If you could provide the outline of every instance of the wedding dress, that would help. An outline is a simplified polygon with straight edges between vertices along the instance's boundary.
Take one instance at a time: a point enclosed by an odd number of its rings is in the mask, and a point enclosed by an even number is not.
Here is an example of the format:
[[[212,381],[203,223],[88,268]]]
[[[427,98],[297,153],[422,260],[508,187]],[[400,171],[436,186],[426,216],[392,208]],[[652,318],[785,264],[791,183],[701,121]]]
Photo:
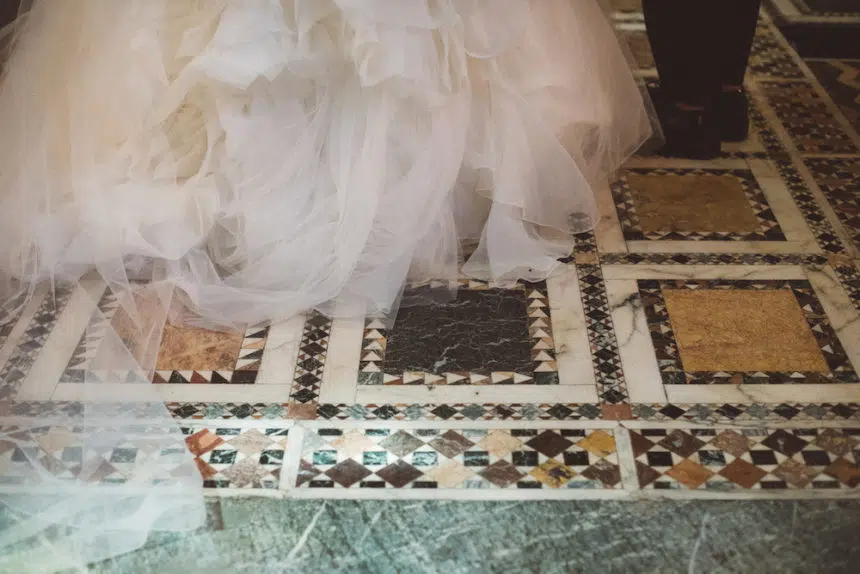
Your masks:
[[[312,309],[340,317],[393,309],[406,282],[467,276],[500,282],[546,279],[572,249],[572,234],[591,230],[598,218],[594,192],[651,134],[651,119],[622,49],[598,0],[37,0],[17,26],[0,87],[0,283],[9,311],[40,282],[75,283],[94,274],[116,293],[148,351],[129,341],[128,327],[115,327],[99,355],[103,368],[152,369],[151,349],[167,319],[223,328],[275,322]]]

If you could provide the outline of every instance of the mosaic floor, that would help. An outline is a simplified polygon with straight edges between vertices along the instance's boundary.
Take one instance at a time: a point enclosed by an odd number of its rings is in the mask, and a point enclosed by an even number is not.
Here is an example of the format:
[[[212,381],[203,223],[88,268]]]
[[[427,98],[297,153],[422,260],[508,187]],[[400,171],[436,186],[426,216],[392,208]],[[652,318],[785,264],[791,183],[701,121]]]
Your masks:
[[[860,493],[860,251],[860,137],[857,130],[857,63],[802,62],[766,18],[758,33],[748,86],[755,103],[753,136],[711,162],[635,156],[617,183],[597,193],[603,216],[595,232],[580,236],[562,271],[544,283],[507,288],[463,280],[454,303],[404,309],[393,325],[382,317],[332,321],[316,313],[238,335],[168,328],[157,359],[156,388],[179,423],[210,495],[253,494],[311,498],[506,499],[696,497],[852,497]],[[35,416],[73,409],[85,398],[79,384],[101,332],[118,305],[98,284],[33,301],[14,326],[0,331],[0,419],[6,430]],[[614,14],[647,78],[655,77],[640,13],[633,9]],[[105,456],[104,476],[120,481],[137,454],[119,450]],[[33,438],[33,445],[63,469],[75,464],[72,449]],[[0,473],[27,458],[0,441]],[[128,386],[105,383],[105,397],[127,392]],[[97,319],[82,301],[101,296]]]

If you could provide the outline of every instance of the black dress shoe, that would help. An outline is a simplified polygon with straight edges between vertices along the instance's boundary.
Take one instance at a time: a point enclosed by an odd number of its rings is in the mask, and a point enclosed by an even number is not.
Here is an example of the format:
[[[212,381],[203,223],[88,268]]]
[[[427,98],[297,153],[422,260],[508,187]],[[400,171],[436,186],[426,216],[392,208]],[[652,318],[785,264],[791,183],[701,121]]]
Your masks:
[[[720,126],[720,139],[724,142],[738,142],[745,141],[749,136],[749,101],[746,92],[742,90],[723,92],[717,100],[716,111]]]
[[[717,122],[717,115],[711,110],[686,110],[673,106],[661,106],[659,113],[661,123],[666,143],[659,153],[664,156],[704,160],[713,159],[721,154],[720,128]]]

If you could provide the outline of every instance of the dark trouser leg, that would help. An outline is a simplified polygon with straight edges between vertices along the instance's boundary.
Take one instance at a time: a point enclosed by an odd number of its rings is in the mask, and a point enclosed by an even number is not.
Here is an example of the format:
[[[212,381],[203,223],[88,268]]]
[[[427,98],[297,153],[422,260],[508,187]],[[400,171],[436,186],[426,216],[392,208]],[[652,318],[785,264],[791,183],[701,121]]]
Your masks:
[[[743,141],[749,136],[749,106],[747,97],[742,88],[754,39],[761,0],[721,0],[721,8],[717,20],[722,36],[715,49],[719,52],[718,60],[721,91],[717,106],[722,141]]]
[[[719,28],[724,31],[722,44],[719,48],[722,52],[720,73],[723,86],[731,87],[742,86],[746,72],[752,46],[754,40],[761,0],[720,0]]]
[[[714,69],[719,51],[713,49],[717,36],[712,27],[715,8],[721,0],[642,0],[648,35],[661,83],[661,92],[665,99],[695,106],[708,106],[719,91],[720,81]]]
[[[713,109],[721,91],[718,56],[722,53],[716,48],[720,32],[714,28],[714,14],[719,10],[720,0],[643,0],[643,8],[648,35],[661,83],[657,105],[666,138],[665,154],[703,159],[713,157],[720,152],[719,130],[714,118]]]

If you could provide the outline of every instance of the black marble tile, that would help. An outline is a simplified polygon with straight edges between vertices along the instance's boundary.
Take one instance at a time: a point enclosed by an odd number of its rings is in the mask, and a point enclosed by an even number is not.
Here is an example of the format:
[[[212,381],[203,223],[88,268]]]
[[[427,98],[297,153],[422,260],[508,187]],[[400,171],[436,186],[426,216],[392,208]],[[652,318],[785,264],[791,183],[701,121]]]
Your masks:
[[[496,289],[476,290],[460,289],[455,300],[438,302],[428,288],[424,293],[409,292],[412,298],[423,295],[424,304],[401,308],[392,329],[387,334],[384,370],[389,373],[398,373],[419,371],[437,374],[449,372],[465,372],[486,373],[502,371],[528,373],[533,372],[532,348],[534,344],[529,332],[527,292],[523,290]]]

